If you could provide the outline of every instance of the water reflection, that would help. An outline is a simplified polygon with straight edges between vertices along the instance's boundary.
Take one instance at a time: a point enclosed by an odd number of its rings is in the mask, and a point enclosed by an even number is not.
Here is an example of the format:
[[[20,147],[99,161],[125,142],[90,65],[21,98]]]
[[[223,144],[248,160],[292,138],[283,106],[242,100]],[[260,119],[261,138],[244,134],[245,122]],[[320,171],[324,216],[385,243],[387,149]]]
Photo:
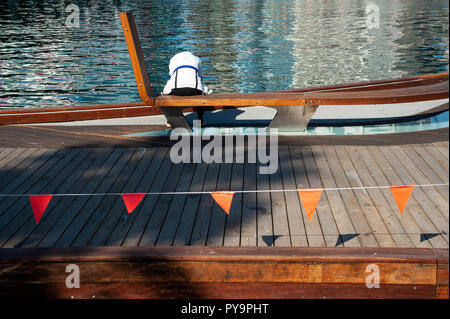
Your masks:
[[[398,122],[385,124],[373,125],[347,126],[328,126],[306,127],[304,131],[300,132],[272,132],[272,134],[276,134],[280,136],[293,136],[316,135],[362,135],[385,134],[407,133],[439,129],[449,127],[449,112],[447,111],[430,117],[412,121]],[[224,136],[228,136],[259,135],[266,128],[258,127],[206,127],[199,129],[194,127],[192,132],[185,131],[185,135]],[[136,133],[125,135],[124,136],[138,137],[147,136],[170,136],[173,130],[167,129],[165,130],[160,130]],[[269,134],[268,129],[265,134]]]
[[[202,58],[205,71],[205,80],[215,92],[249,92],[264,91],[423,74],[448,71],[448,21],[449,5],[447,1],[404,1],[381,0],[376,2],[380,8],[380,29],[366,28],[365,8],[369,1],[355,0],[336,1],[314,0],[235,0],[97,1],[75,1],[80,7],[80,28],[65,28],[66,6],[73,1],[9,0],[0,3],[0,107],[36,107],[96,103],[130,102],[139,100],[118,14],[123,11],[133,10],[138,27],[154,93],[161,91],[168,77],[168,62],[172,55],[183,50],[190,50]]]

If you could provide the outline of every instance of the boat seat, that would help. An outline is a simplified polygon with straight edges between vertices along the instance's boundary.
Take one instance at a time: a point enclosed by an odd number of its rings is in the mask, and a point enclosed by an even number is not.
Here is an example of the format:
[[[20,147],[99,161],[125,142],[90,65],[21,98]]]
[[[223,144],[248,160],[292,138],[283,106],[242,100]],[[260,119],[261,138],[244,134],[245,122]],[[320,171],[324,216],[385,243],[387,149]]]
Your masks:
[[[318,107],[316,103],[308,103],[305,94],[285,94],[281,95],[276,93],[252,93],[238,94],[219,94],[183,97],[169,95],[156,97],[154,106],[160,108],[162,112],[166,117],[168,122],[173,128],[180,127],[190,130],[192,129],[184,117],[183,113],[186,109],[199,108],[204,108],[208,110],[243,107],[258,106],[263,106],[270,107],[278,111],[270,124],[268,129],[276,129],[280,131],[301,131],[305,129]]]

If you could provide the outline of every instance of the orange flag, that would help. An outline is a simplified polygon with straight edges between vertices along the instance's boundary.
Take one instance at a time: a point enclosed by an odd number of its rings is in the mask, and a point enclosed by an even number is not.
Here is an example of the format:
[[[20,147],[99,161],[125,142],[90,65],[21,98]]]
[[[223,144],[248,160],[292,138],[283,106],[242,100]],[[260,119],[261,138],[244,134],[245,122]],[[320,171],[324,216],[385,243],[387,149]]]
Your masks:
[[[30,195],[29,197],[36,222],[36,224],[38,224],[46,209],[49,203],[53,196],[54,195]]]
[[[322,191],[321,189],[298,189],[299,196],[303,204],[303,206],[310,222],[311,222],[317,205],[319,201]]]
[[[397,205],[400,212],[402,214],[405,207],[414,189],[415,185],[408,185],[406,186],[391,186],[390,188]]]
[[[230,191],[219,191],[215,192],[210,193],[216,202],[226,213],[227,214],[229,214],[230,209],[233,197],[235,193],[236,192]]]
[[[144,193],[131,193],[127,194],[122,194],[122,197],[127,210],[129,215],[130,213],[137,207],[142,200],[143,198],[146,194]]]

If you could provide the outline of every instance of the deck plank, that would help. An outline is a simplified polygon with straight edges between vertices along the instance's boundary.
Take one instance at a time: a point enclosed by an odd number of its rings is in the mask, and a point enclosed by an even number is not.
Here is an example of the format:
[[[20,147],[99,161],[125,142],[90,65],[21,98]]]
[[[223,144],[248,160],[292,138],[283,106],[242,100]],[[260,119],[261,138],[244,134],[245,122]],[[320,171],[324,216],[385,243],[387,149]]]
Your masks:
[[[12,148],[3,149],[0,155],[0,180],[3,180],[3,176],[4,176],[10,172],[10,170],[29,156],[38,149]]]
[[[299,247],[308,247],[308,244],[304,222],[302,217],[298,192],[284,192],[284,194],[286,205],[286,211],[292,246]],[[284,189],[289,190],[297,189],[289,149],[286,145],[279,147],[279,154],[280,158],[279,163],[282,176],[282,183],[281,187]]]
[[[13,151],[17,150],[18,149],[10,148],[6,148],[0,147],[0,161],[6,156]]]
[[[51,238],[52,245],[58,247],[66,247],[71,246],[81,230],[83,229],[84,223],[92,214],[92,207],[90,207],[95,200],[90,194],[103,192],[105,190],[104,181],[110,179],[110,175],[116,172],[115,165],[125,149],[116,149],[111,153],[108,151],[104,152],[100,152],[99,156],[104,161],[95,161],[92,166],[82,178],[89,181],[84,187],[77,188],[78,192],[82,192],[90,195],[77,197],[72,201],[68,200],[64,204],[68,212],[67,216],[65,216],[54,225],[54,232],[42,242],[42,245],[46,245]]]
[[[39,242],[45,238],[55,223],[60,219],[64,212],[64,210],[60,209],[61,203],[69,197],[54,197],[48,207],[48,212],[46,215],[37,226],[20,245],[20,247],[27,248],[33,248],[38,246]],[[72,193],[71,191],[77,183],[82,183],[81,178],[94,160],[96,153],[94,149],[83,149],[82,153],[80,154],[81,162],[72,172],[61,187],[58,187],[58,193]]]
[[[163,195],[159,196],[156,204],[153,209],[153,211],[145,228],[139,244],[139,246],[154,246],[162,226],[166,217],[166,215],[172,201],[178,201],[180,195]],[[173,164],[165,184],[162,190],[164,192],[172,192],[176,190],[178,183],[183,171],[184,164]]]
[[[16,182],[17,184],[17,179],[20,179],[22,174],[28,174],[31,172],[24,172],[31,170],[33,162],[36,162],[40,156],[44,154],[48,150],[44,149],[28,149],[23,152],[16,152],[10,153],[11,157],[4,158],[4,161],[8,161],[3,166],[1,170],[0,177],[0,191],[3,195],[8,191],[4,187],[9,186],[12,192],[11,183]]]
[[[175,237],[173,240],[173,246],[185,246],[189,245],[191,238],[197,212],[200,202],[202,195],[198,194],[189,194],[186,199],[184,206],[182,210],[179,224],[176,230]],[[192,180],[191,185],[189,190],[192,192],[197,192],[205,190],[204,183],[207,173],[208,169],[208,165],[204,163],[196,164],[195,172]]]
[[[230,212],[226,219],[225,231],[224,240],[224,246],[240,246],[241,242],[242,209],[243,205],[243,193],[235,193],[233,200],[231,205]],[[243,190],[244,184],[244,164],[240,163],[234,163],[232,166],[232,172],[230,184],[230,191],[239,191]]]
[[[60,151],[48,152],[44,154],[42,161],[37,161],[38,163],[28,170],[21,174],[19,179],[16,180],[7,186],[4,193],[8,194],[15,191],[19,194],[38,194],[41,188],[33,187],[35,183],[40,182],[39,186],[48,181],[49,177],[47,177],[56,171],[54,170],[50,170],[67,152],[69,150],[62,150]],[[4,237],[3,229],[13,220],[20,211],[23,206],[27,204],[28,198],[24,197],[5,197],[0,203],[3,213],[0,217],[0,231]],[[45,175],[50,171],[49,175]]]
[[[395,242],[397,247],[414,247],[414,239],[409,237],[405,229],[395,213],[395,207],[391,206],[388,200],[384,196],[382,190],[375,188],[369,188],[365,190],[355,190],[356,196],[369,196],[387,228],[389,234]],[[340,158],[348,158],[352,163],[355,170],[355,174],[349,173],[352,171],[348,170],[348,175],[355,175],[349,177],[352,187],[371,186],[376,186],[377,184],[376,179],[371,175],[376,175],[380,173],[374,172],[376,168],[372,167],[370,171],[366,166],[362,158],[361,152],[358,148],[352,147],[346,147],[345,149],[346,155],[343,154],[344,150],[340,148],[336,148]],[[414,232],[419,232],[415,228]]]
[[[426,178],[430,183],[437,183],[435,184],[444,183],[449,183],[449,172],[442,172],[438,175],[433,168],[425,161],[423,156],[415,151],[412,147],[403,147],[403,152],[408,156],[404,157],[403,155],[402,159],[408,158],[413,164],[413,166],[417,168],[416,171],[420,171]],[[448,186],[440,186],[435,189],[445,198],[448,203],[449,201],[449,197]]]
[[[139,210],[135,212],[136,217],[122,245],[125,246],[138,246],[139,244],[146,226],[153,212],[153,210],[157,202],[159,195],[147,195],[143,200],[142,205]],[[164,158],[161,166],[157,174],[157,176],[154,182],[150,188],[149,192],[161,192],[165,184],[171,170],[173,164],[171,160],[169,155],[168,148],[164,148]]]
[[[286,206],[285,192],[272,192],[271,195],[272,212],[273,222],[273,231],[274,235],[273,242],[273,246],[287,247],[292,246]],[[275,173],[269,175],[270,189],[273,190],[283,190],[283,184],[280,164]],[[279,163],[281,163],[281,159],[279,159]]]
[[[271,200],[271,193],[267,192],[259,192],[256,194],[257,200],[257,246],[268,246],[267,242],[272,243],[274,239],[273,226],[273,222]],[[257,168],[257,174],[256,178],[257,186],[256,190],[270,190],[269,176],[265,174],[260,174],[259,171],[261,164],[258,163]]]
[[[449,171],[449,161],[447,157],[443,156],[441,152],[433,145],[427,144],[423,145],[421,145],[432,157],[433,159],[439,163],[444,170],[445,171],[448,173]]]
[[[369,213],[366,211],[368,207],[364,209],[360,206],[360,203],[352,190],[344,190],[340,191],[334,191],[333,194],[338,198],[342,199],[342,203],[345,208],[345,213],[350,221],[349,225],[353,225],[354,232],[344,233],[340,233],[341,241],[345,246],[346,242],[345,240],[354,236],[358,238],[363,246],[367,245],[374,246],[385,246],[385,240],[376,236],[376,231],[372,230],[373,225],[369,225],[368,218]],[[328,164],[328,167],[325,179],[330,181],[330,175],[335,182],[334,187],[331,182],[328,187],[333,187],[346,188],[350,187],[347,177],[336,154],[333,147],[320,146],[316,146],[312,149],[323,159],[323,165]]]
[[[72,149],[65,157],[52,168],[55,172],[50,182],[46,185],[42,187],[39,193],[48,194],[64,194],[73,181],[70,177],[87,155],[86,149]],[[15,223],[23,218],[24,222],[23,225],[18,228],[16,233],[4,244],[4,248],[19,247],[27,240],[31,232],[32,232],[42,223],[47,219],[55,204],[61,197],[57,196],[53,197],[40,221],[39,225],[36,225],[34,217],[30,213],[30,209],[29,205],[25,205],[19,213],[20,218],[16,218]],[[41,238],[36,238],[34,242],[38,241]]]
[[[372,156],[368,148],[358,148],[354,149],[354,152],[361,154],[361,158],[367,168],[370,172],[376,182],[376,186],[382,186],[391,185],[391,181],[395,181],[399,180],[393,175],[389,166],[382,156],[379,159]],[[398,217],[408,234],[413,237],[413,243],[418,247],[429,248],[433,246],[427,241],[420,241],[419,238],[422,231],[422,225],[418,224],[415,218],[409,213],[406,214],[408,207],[406,207],[404,212],[401,216],[398,212],[398,209],[391,192],[390,189],[384,188],[379,189],[389,204],[392,214],[397,214]]]
[[[28,186],[30,181],[32,177],[34,181],[37,175],[38,176],[40,171],[40,167],[44,165],[52,156],[58,152],[58,150],[45,149],[41,149],[36,153],[20,163],[14,168],[9,171],[9,173],[0,180],[1,184],[0,186],[0,190],[2,194],[9,194],[15,191],[18,193],[22,192],[23,194],[23,189]],[[11,202],[12,198],[2,198],[0,200],[0,204],[5,210],[7,207],[7,203]]]
[[[172,200],[165,219],[156,242],[156,246],[168,246],[173,245],[173,243],[177,229],[180,223],[181,217],[183,212],[183,208],[186,202],[188,195],[186,194],[177,195],[176,200]],[[192,182],[194,179],[194,174],[196,170],[196,164],[190,163],[186,163],[184,167],[181,177],[176,189],[177,192],[188,192]]]
[[[41,150],[34,153],[37,157],[30,157],[23,160],[18,158],[17,161],[13,160],[14,164],[10,163],[11,166],[5,168],[6,174],[0,180],[0,192],[3,196],[0,197],[0,230],[4,226],[2,220],[9,218],[4,214],[21,198],[16,196],[8,196],[6,195],[25,194],[29,187],[31,187],[33,183],[39,180],[40,173],[42,173],[41,167],[45,167],[45,164],[57,151]]]
[[[241,239],[241,246],[256,246],[257,244],[258,227],[257,224],[257,194],[253,192],[242,193],[243,202],[242,207],[242,216]],[[244,177],[243,190],[256,190],[257,188],[256,175],[257,177],[257,165],[254,163],[250,163],[246,162],[244,165]]]
[[[324,198],[326,198],[330,209],[324,210],[320,215],[322,228],[325,236],[328,234],[334,234],[337,230],[338,236],[328,237],[335,242],[331,242],[335,247],[341,244],[345,247],[359,247],[364,244],[377,246],[376,240],[368,232],[366,228],[360,229],[364,231],[357,232],[354,223],[349,215],[352,211],[358,209],[353,205],[349,205],[350,211],[348,213],[340,192],[332,190],[323,192]],[[310,156],[315,162],[317,166],[317,178],[321,179],[316,183],[321,186],[317,187],[313,186],[313,188],[336,188],[337,184],[333,177],[331,170],[320,146],[311,146]],[[318,207],[320,209],[320,201]],[[311,170],[307,169],[308,173]],[[363,235],[368,234],[368,236]]]
[[[305,226],[305,230],[307,237],[308,242],[308,246],[313,247],[322,247],[327,246],[325,240],[319,220],[317,216],[318,210],[316,207],[316,212],[311,221],[309,221],[304,209],[303,205],[299,202],[301,209],[301,215]],[[303,159],[303,155],[299,147],[295,146],[289,148],[290,154],[296,185],[296,189],[303,189],[312,188],[306,170],[305,163]],[[323,198],[320,199],[323,201]],[[335,235],[338,237],[338,234]],[[315,184],[316,186],[319,184]]]
[[[225,228],[228,215],[225,212],[216,202],[214,202],[211,215],[209,227],[207,235],[206,246],[223,246],[224,244]],[[220,169],[216,189],[218,191],[226,191],[230,189],[230,182],[232,174],[232,170],[233,166],[229,163],[220,163]],[[234,214],[234,212],[230,209],[230,214]]]
[[[45,152],[45,151],[34,148],[32,149],[21,149],[13,150],[5,157],[4,157],[0,163],[0,194],[6,194],[7,191],[3,188],[14,182],[24,171],[29,169],[34,160]],[[0,198],[0,203],[7,198]]]
[[[401,175],[405,176],[404,169],[398,165],[398,161],[388,161],[383,154],[379,147],[375,146],[368,146],[369,152],[373,157],[388,179],[390,185],[402,185],[409,184],[402,180]],[[420,200],[415,196],[416,194],[413,193],[402,215],[411,214],[421,229],[421,234],[428,233],[440,233],[420,204]],[[433,247],[439,248],[446,244],[444,238],[440,235],[429,240]],[[401,169],[401,173],[396,172],[394,167],[398,167]],[[422,195],[421,191],[419,190],[420,195]],[[424,196],[418,196],[421,198]],[[420,234],[417,234],[418,238]]]
[[[25,227],[25,234],[29,228],[34,226],[35,221],[27,197],[23,196],[24,197],[17,197],[17,201],[9,208],[6,215],[7,219],[2,220],[2,223],[9,220],[7,225],[8,226],[0,230],[3,237],[0,240],[0,247],[9,248],[13,247],[24,238],[21,237],[22,234],[19,230],[28,219],[28,227]],[[27,187],[25,192],[32,194],[41,194],[45,189],[48,184],[52,185],[56,180],[59,183],[64,175],[65,174],[60,172],[72,159],[79,151],[79,150],[70,151],[69,149],[65,149],[59,152],[42,166],[39,171],[42,175],[36,176],[34,183],[31,183],[29,188]],[[18,236],[13,235],[18,233]]]
[[[448,192],[448,186],[443,186],[441,187],[423,187],[422,190],[428,197],[431,202],[435,205],[437,209],[446,220],[448,223],[449,219],[448,202],[442,195],[442,192],[438,192],[438,188],[445,189],[446,187]],[[425,185],[431,182],[423,174],[414,164],[404,152],[404,148],[394,147],[393,149],[398,157],[396,158],[401,158],[402,163],[403,162],[405,167],[411,175],[412,179],[416,184],[420,184]]]
[[[149,148],[143,155],[134,173],[137,178],[130,178],[128,182],[125,186],[124,192],[131,193],[148,193],[157,176],[159,169],[161,166],[165,157],[165,149],[153,148]],[[123,219],[113,227],[106,243],[107,246],[121,246],[136,217],[139,213],[142,203],[139,204],[134,211],[130,214],[127,212],[123,202],[121,203],[116,203],[119,208],[117,208]]]
[[[436,160],[427,150],[423,145],[411,145],[411,147],[424,161],[444,182],[448,183],[449,181],[449,177],[448,172],[449,174],[448,165],[448,161],[446,161],[446,164],[447,168],[444,168],[440,163],[440,161]]]
[[[69,207],[74,210],[75,215],[73,221],[73,225],[66,230],[58,241],[57,246],[67,246],[82,247],[86,246],[92,235],[92,231],[100,220],[104,217],[105,212],[99,211],[98,208],[100,204],[103,200],[107,201],[112,198],[104,194],[110,191],[130,157],[134,150],[132,149],[123,149],[123,150],[114,162],[109,165],[106,164],[100,169],[106,173],[97,175],[98,186],[87,194],[93,194],[86,196],[85,200],[78,205],[78,200],[75,205]]]
[[[434,142],[436,143],[432,143],[432,144],[441,154],[448,162],[449,158],[449,149],[448,142]]]
[[[201,198],[195,218],[194,226],[192,232],[190,241],[190,245],[197,246],[205,246],[206,244],[207,237],[212,210],[214,202],[210,194],[202,194]],[[214,163],[209,164],[206,177],[203,186],[203,191],[212,191],[216,189],[217,181],[219,173],[220,164]]]
[[[112,197],[105,195],[99,195],[97,196],[89,196],[89,199],[79,211],[74,221],[77,227],[71,227],[63,236],[60,240],[60,243],[76,247],[85,247],[90,239],[91,239],[99,222],[104,219],[106,212],[98,209],[103,201],[110,201]],[[115,183],[120,177],[135,149],[125,149],[114,164],[114,165],[104,177],[102,181],[94,193],[99,194],[108,193],[112,190],[116,190]]]
[[[2,157],[0,161],[0,165],[1,173],[3,174],[7,172],[6,168],[15,167],[16,165],[24,160],[40,149],[38,148],[5,148],[2,153]],[[0,175],[1,178],[4,175]]]
[[[361,209],[361,213],[365,218],[379,246],[384,247],[395,247],[395,241],[391,236],[373,201],[370,197],[366,190],[351,190],[351,192],[359,203]],[[344,148],[338,147],[331,147],[323,146],[324,150],[330,163],[336,163],[340,162],[340,165],[336,165],[336,172],[338,172],[342,169],[348,182],[343,181],[347,186],[343,187],[360,187],[364,185],[359,175]]]
[[[100,182],[103,175],[107,172],[107,168],[114,164],[115,161],[122,151],[121,149],[115,150],[111,149],[107,150],[103,149],[94,149],[90,155],[91,164],[87,168],[79,179],[70,190],[70,193],[76,194],[79,193],[93,193]],[[62,212],[43,239],[38,243],[38,247],[53,247],[57,242],[67,228],[69,228],[80,208],[89,198],[89,196],[75,196],[73,197],[64,197],[59,201],[54,209]]]
[[[313,218],[318,218],[325,242],[327,247],[335,247],[340,242],[341,234],[355,234],[354,228],[344,210],[344,207],[338,193],[323,191],[316,209],[316,214]],[[309,145],[300,148],[304,163],[306,173],[311,188],[323,188],[329,186],[329,183],[324,184],[323,181],[329,172],[328,165],[322,161],[324,160],[319,158],[319,154],[315,154]],[[359,238],[355,237],[346,242],[344,246],[354,247],[360,247]],[[335,214],[338,213],[338,220],[335,219]]]
[[[413,192],[412,196],[416,198],[418,203],[422,207],[424,212],[426,212],[427,216],[435,226],[438,231],[443,237],[448,245],[448,214],[446,219],[444,214],[448,212],[448,206],[438,207],[435,201],[436,194],[431,187],[416,187]],[[409,172],[404,167],[411,169],[415,172],[412,167],[412,163],[407,161],[405,157],[400,154],[397,157],[398,161],[394,161],[396,156],[392,147],[387,147],[382,149],[386,157],[398,174],[402,182],[407,185],[417,183],[417,174],[414,178],[413,175],[408,175]],[[442,204],[442,199],[438,196],[438,201]],[[400,165],[401,162],[404,166]],[[399,159],[403,159],[403,162]]]
[[[89,222],[89,227],[85,227],[82,231],[91,231],[91,236],[81,235],[82,240],[77,240],[76,245],[99,246],[103,246],[109,236],[111,231],[120,221],[122,214],[123,201],[121,196],[115,196],[111,197],[104,197],[100,202],[94,217],[99,216],[95,223],[92,217]],[[138,180],[142,175],[135,174],[140,161],[145,153],[145,149],[141,148],[136,148],[124,168],[109,190],[110,193],[122,193],[126,192],[126,186],[131,182]]]

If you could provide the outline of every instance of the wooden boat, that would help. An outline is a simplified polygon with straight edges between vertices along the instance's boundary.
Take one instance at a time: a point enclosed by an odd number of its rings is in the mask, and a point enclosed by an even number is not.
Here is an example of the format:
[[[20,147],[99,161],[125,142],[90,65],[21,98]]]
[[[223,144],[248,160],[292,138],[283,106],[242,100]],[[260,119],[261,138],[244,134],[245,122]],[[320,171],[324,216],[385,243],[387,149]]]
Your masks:
[[[296,131],[303,130],[311,120],[316,124],[325,123],[329,125],[354,125],[364,123],[374,123],[414,119],[418,117],[424,117],[448,110],[449,88],[449,72],[401,78],[363,82],[332,85],[280,91],[255,93],[218,94],[186,97],[153,95],[151,90],[150,83],[132,12],[123,12],[120,16],[139,92],[142,102],[118,104],[92,105],[37,109],[6,109],[0,111],[0,124],[22,124],[87,120],[157,115],[164,114],[168,122],[174,127],[191,128],[184,116],[185,112],[200,110],[212,110],[264,106],[276,109],[276,114],[268,127],[284,131]]]

